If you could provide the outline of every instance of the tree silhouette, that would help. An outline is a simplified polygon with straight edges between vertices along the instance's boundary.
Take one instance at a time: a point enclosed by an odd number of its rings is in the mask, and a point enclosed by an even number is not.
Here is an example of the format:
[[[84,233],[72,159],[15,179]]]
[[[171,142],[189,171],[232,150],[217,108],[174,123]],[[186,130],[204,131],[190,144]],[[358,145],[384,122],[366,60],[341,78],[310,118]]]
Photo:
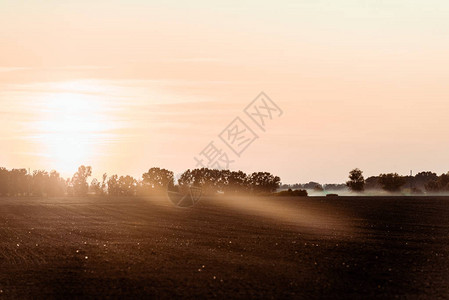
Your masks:
[[[32,179],[31,191],[34,196],[43,196],[47,194],[48,194],[49,180],[49,174],[45,171],[41,170],[37,170],[33,172]]]
[[[379,177],[377,176],[369,176],[365,181],[365,189],[367,190],[371,189],[372,190],[377,189],[381,189],[381,185],[379,183]]]
[[[443,174],[438,177],[435,179],[428,182],[425,186],[426,190],[432,192],[438,192],[445,191],[449,191],[449,172],[444,174]]]
[[[225,177],[224,192],[227,193],[236,193],[247,192],[249,191],[250,181],[248,177],[244,172],[240,171],[227,171],[223,172]]]
[[[89,166],[85,166],[83,165],[78,168],[78,172],[75,173],[72,178],[72,183],[74,195],[79,196],[83,196],[87,195],[88,189],[88,187],[87,178],[91,176],[92,174],[92,168]]]
[[[317,182],[311,181],[303,185],[303,188],[308,189],[317,189],[317,186],[319,191],[320,188],[318,187],[321,187],[321,184]]]
[[[357,168],[350,171],[349,175],[349,179],[350,179],[346,184],[352,191],[356,191],[359,192],[359,191],[363,191],[365,186],[365,181],[363,175],[363,171],[361,171],[361,170]]]
[[[164,169],[153,167],[146,173],[142,174],[142,183],[144,187],[148,190],[164,190],[174,185],[174,172]]]
[[[48,196],[62,196],[64,195],[66,191],[66,187],[65,180],[61,178],[59,173],[54,170],[50,172],[48,180],[49,180],[47,188],[47,192]]]
[[[91,191],[97,195],[105,195],[108,193],[107,188],[107,175],[105,172],[102,176],[102,182],[98,181],[95,177],[92,181],[89,188],[90,188]]]
[[[189,187],[196,184],[198,187],[199,183],[199,182],[198,178],[194,178],[193,172],[189,169],[184,172],[183,172],[178,180],[178,183],[181,190],[184,190]]]
[[[91,181],[91,183],[89,187],[91,192],[95,193],[97,195],[102,195],[101,183],[95,178]]]
[[[0,168],[0,195],[5,196],[9,193],[9,171],[5,168],[1,167],[3,168]]]
[[[122,176],[118,177],[118,175],[112,175],[107,182],[107,187],[108,195],[113,196],[132,196],[136,195],[138,182],[133,177],[128,175],[126,176]],[[107,179],[104,173],[103,178],[104,182]]]
[[[307,190],[301,189],[296,190],[292,190],[290,187],[288,190],[285,190],[278,193],[276,195],[280,196],[297,197],[304,197],[308,196],[308,194]]]
[[[213,194],[220,191],[226,193],[248,192],[251,191],[257,193],[270,193],[276,191],[280,185],[280,178],[267,172],[256,172],[250,175],[250,176],[241,171],[218,170],[216,169],[201,168],[201,169],[186,170],[181,176],[178,182],[180,190],[185,192],[191,186],[201,187],[204,194]]]
[[[108,191],[108,195],[112,196],[116,196],[120,195],[120,189],[118,179],[118,175],[113,175],[108,179],[107,183]]]
[[[101,194],[104,195],[107,191],[107,175],[105,172],[102,177],[101,188]]]
[[[189,187],[193,186],[202,188],[204,194],[212,194],[217,192],[221,188],[219,183],[220,179],[220,170],[214,170],[206,168],[202,168],[200,169],[195,169],[191,170],[189,169],[183,173],[178,181],[181,192],[186,192]]]
[[[275,176],[268,172],[255,172],[250,175],[249,179],[253,192],[260,193],[270,193],[275,191],[279,188],[280,184],[280,178],[277,176]]]
[[[10,172],[10,181],[9,179],[10,194],[16,196],[20,195],[24,195],[28,192],[29,188],[29,180],[28,178],[26,169],[12,169]]]
[[[402,186],[406,183],[406,180],[401,176],[396,173],[391,173],[387,174],[380,174],[379,177],[379,183],[385,191],[396,192],[400,190]]]
[[[346,184],[324,184],[323,188],[327,191],[339,191],[348,189]]]
[[[433,181],[437,181],[439,177],[436,173],[428,171],[424,171],[426,172],[421,172],[415,175],[415,176],[413,179],[413,185],[415,188],[424,189],[425,189],[428,184]]]
[[[126,176],[121,176],[118,181],[119,194],[121,195],[128,196],[132,196],[136,194],[136,189],[137,181],[132,177],[128,175]]]

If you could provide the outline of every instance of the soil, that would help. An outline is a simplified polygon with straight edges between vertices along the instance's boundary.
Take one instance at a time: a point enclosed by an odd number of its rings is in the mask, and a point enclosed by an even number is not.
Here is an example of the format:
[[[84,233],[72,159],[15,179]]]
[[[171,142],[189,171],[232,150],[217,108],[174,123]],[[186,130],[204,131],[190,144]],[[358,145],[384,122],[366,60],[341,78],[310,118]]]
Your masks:
[[[205,198],[192,208],[174,207],[166,197],[71,198],[0,198],[0,298],[40,299],[65,298],[240,298],[325,299],[416,298],[448,298],[449,292],[449,197],[280,197],[264,198],[232,197]]]

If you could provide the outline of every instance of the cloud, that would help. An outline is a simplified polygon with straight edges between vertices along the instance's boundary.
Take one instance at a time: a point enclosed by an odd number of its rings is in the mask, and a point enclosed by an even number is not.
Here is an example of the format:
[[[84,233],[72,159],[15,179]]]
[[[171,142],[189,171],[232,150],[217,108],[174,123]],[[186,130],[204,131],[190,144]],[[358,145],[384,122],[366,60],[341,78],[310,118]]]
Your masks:
[[[68,65],[70,66],[54,67],[48,69],[55,70],[96,70],[109,69],[113,68],[110,66],[106,66],[88,65]]]
[[[26,67],[1,67],[0,65],[0,72],[9,72],[18,71],[29,70],[32,68]]]
[[[190,58],[182,58],[175,61],[188,62],[221,62],[224,60],[222,59],[210,57],[194,57]]]

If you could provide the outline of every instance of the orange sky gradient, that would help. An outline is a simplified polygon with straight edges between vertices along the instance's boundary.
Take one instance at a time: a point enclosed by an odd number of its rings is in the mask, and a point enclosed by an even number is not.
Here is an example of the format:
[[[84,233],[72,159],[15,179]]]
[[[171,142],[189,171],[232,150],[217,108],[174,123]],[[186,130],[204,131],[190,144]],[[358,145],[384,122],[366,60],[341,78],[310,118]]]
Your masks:
[[[444,1],[230,1],[223,2],[193,1],[182,3],[176,1],[53,1],[37,2],[4,0],[0,4],[0,165],[9,168],[56,169],[66,177],[71,176],[80,164],[91,165],[97,179],[102,173],[139,176],[151,167],[164,167],[178,173],[195,166],[194,157],[237,116],[244,118],[243,110],[262,90],[282,108],[283,115],[269,123],[265,133],[252,124],[259,137],[230,167],[247,172],[268,171],[280,176],[284,183],[318,181],[323,183],[344,182],[351,168],[359,167],[367,176],[387,172],[407,173],[430,170],[440,173],[448,171],[447,156],[449,145],[449,87],[449,3]]]

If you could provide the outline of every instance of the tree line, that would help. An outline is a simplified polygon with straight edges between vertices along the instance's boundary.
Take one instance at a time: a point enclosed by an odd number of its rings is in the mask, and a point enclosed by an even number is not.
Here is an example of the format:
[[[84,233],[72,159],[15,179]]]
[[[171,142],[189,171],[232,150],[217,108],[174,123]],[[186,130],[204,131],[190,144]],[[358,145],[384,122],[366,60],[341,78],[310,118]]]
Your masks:
[[[145,195],[169,189],[175,191],[184,192],[191,186],[201,187],[204,194],[213,194],[217,193],[232,194],[239,193],[268,194],[273,193],[279,188],[287,190],[281,195],[292,196],[307,196],[306,190],[325,191],[335,191],[347,189],[357,192],[382,189],[389,192],[399,192],[405,189],[415,194],[449,192],[449,172],[439,175],[429,171],[419,173],[414,176],[402,176],[395,173],[387,173],[369,177],[365,179],[360,169],[351,170],[346,184],[330,184],[322,185],[316,182],[311,182],[304,184],[282,185],[279,177],[267,172],[256,172],[248,174],[241,171],[219,170],[206,168],[186,170],[175,183],[174,173],[166,169],[155,167],[151,168],[138,179],[128,175],[123,176],[103,174],[101,180],[93,179],[89,185],[88,181],[92,174],[92,168],[88,166],[80,166],[75,174],[70,178],[65,179],[56,171],[48,172],[44,170],[29,172],[25,169],[12,169],[0,168],[0,196],[84,196],[88,194],[118,196],[124,196]]]
[[[361,170],[357,168],[349,172],[349,180],[346,184],[351,191],[361,192],[365,190],[369,190],[382,189],[389,192],[399,192],[406,188],[412,193],[417,194],[421,194],[425,192],[434,193],[449,192],[449,172],[438,175],[436,173],[428,171],[418,173],[414,176],[402,176],[396,173],[391,173],[381,174],[378,176],[372,176],[365,179]]]
[[[321,184],[317,182],[311,181],[310,182],[303,184],[299,183],[293,184],[284,184],[279,187],[283,190],[289,190],[287,189],[296,190],[313,190],[317,192],[330,191],[338,191],[347,190],[347,187],[348,188],[346,184]]]
[[[116,196],[126,196],[145,195],[168,190],[183,192],[192,186],[201,187],[204,194],[224,193],[225,194],[242,193],[265,194],[276,192],[280,185],[280,178],[268,172],[256,172],[249,174],[240,171],[220,170],[204,168],[185,171],[176,182],[172,171],[155,167],[151,168],[138,179],[128,175],[123,176],[103,174],[101,180],[94,178],[89,185],[88,181],[92,174],[92,167],[83,165],[79,167],[77,172],[70,178],[63,179],[57,171],[48,172],[44,170],[29,172],[25,169],[12,169],[0,168],[0,196],[83,196],[90,194]]]

